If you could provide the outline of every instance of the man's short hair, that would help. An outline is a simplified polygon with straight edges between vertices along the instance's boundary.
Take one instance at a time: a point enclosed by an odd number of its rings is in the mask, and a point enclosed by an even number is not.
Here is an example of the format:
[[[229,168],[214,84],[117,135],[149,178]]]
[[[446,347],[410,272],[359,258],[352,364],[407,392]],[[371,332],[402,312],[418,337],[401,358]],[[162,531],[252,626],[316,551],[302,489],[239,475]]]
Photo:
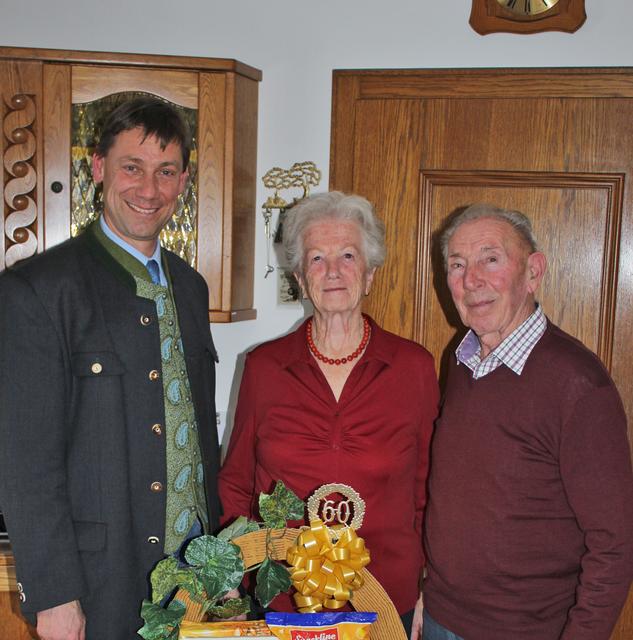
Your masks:
[[[447,225],[441,233],[440,238],[440,246],[445,266],[448,260],[448,244],[455,231],[464,223],[484,218],[501,220],[511,225],[519,236],[524,242],[530,253],[538,252],[538,245],[529,218],[524,214],[518,211],[506,209],[483,203],[477,203],[467,207],[462,211],[449,218]]]
[[[114,145],[116,137],[122,132],[140,128],[144,131],[143,141],[148,137],[155,137],[160,143],[163,150],[172,142],[179,145],[182,153],[183,171],[187,168],[191,149],[191,138],[188,128],[177,111],[170,105],[164,101],[150,96],[132,99],[123,103],[113,110],[107,118],[99,140],[94,151],[101,157],[105,157],[110,149]]]

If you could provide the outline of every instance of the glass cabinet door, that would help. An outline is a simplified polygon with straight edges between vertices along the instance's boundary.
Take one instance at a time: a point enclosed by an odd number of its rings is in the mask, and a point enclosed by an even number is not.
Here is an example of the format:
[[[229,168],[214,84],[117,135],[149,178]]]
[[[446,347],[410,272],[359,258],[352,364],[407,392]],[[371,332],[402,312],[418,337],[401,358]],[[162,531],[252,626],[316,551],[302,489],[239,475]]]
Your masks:
[[[95,185],[92,176],[92,157],[105,120],[111,111],[123,102],[137,97],[151,95],[140,91],[125,91],[105,96],[90,102],[73,103],[71,109],[71,158],[70,191],[71,199],[70,236],[75,236],[102,213],[102,192],[101,185]],[[178,111],[187,125],[192,136],[192,145],[189,163],[189,178],[184,193],[179,197],[176,211],[161,233],[161,245],[177,254],[195,269],[197,253],[197,110],[181,106],[167,101]]]
[[[107,115],[122,102],[143,95],[153,95],[169,103],[177,109],[189,127],[193,142],[190,163],[190,178],[184,193],[180,196],[177,209],[161,235],[161,243],[195,268],[197,264],[198,200],[197,160],[198,118],[198,74],[189,72],[125,69],[109,69],[106,74],[101,68],[77,66],[66,69],[71,78],[58,77],[60,69],[46,69],[45,74],[51,85],[49,93],[65,104],[64,108],[52,112],[53,117],[45,120],[46,133],[45,172],[48,179],[47,212],[53,207],[69,211],[47,225],[47,245],[78,234],[102,212],[101,186],[94,184],[92,177],[92,154]],[[54,135],[49,135],[51,128],[69,127],[70,150],[58,149]],[[63,114],[63,122],[55,122],[55,113]],[[64,167],[65,157],[69,152],[68,167]],[[65,114],[67,108],[70,113],[70,118]]]

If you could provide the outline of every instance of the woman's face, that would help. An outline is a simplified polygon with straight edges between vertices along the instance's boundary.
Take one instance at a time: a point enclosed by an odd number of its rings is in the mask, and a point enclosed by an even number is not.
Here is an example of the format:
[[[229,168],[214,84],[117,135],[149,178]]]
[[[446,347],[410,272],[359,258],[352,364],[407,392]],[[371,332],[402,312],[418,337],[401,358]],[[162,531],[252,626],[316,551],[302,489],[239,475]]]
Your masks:
[[[295,274],[305,294],[320,313],[331,313],[351,311],[360,308],[363,296],[369,293],[375,269],[368,270],[362,250],[361,232],[355,222],[334,220],[330,219],[315,223],[309,226],[303,236],[304,253],[302,274]]]

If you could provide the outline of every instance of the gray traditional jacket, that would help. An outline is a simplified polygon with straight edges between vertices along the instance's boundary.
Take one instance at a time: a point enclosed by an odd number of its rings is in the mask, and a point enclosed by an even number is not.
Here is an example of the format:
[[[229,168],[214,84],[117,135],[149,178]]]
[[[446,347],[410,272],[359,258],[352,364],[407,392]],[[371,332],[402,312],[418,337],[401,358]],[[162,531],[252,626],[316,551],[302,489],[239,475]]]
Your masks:
[[[161,370],[159,329],[154,302],[137,296],[133,277],[110,256],[89,228],[84,234],[0,274],[0,500],[16,562],[17,578],[21,585],[22,610],[32,621],[34,612],[79,599],[87,616],[87,640],[130,640],[142,623],[139,614],[142,599],[149,596],[148,572],[163,555],[165,493],[150,490],[152,483],[166,481],[163,382],[149,372]],[[211,527],[217,526],[219,510],[215,480],[219,462],[214,399],[216,354],[209,329],[207,288],[203,278],[174,254],[164,252],[172,283],[200,437]]]

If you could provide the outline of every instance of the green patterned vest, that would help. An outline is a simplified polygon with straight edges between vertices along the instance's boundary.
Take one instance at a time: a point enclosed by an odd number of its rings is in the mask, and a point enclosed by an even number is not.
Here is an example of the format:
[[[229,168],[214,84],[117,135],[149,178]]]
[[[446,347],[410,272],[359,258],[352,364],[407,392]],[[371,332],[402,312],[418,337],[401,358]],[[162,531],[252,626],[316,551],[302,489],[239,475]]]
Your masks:
[[[166,491],[165,553],[170,554],[177,550],[186,537],[197,516],[201,522],[204,532],[208,532],[208,517],[206,505],[203,468],[197,428],[179,325],[171,288],[152,283],[145,266],[108,238],[96,224],[93,228],[96,236],[106,249],[136,280],[136,295],[155,301],[159,325],[165,419],[167,484]],[[165,262],[164,267],[170,282],[169,274]]]

